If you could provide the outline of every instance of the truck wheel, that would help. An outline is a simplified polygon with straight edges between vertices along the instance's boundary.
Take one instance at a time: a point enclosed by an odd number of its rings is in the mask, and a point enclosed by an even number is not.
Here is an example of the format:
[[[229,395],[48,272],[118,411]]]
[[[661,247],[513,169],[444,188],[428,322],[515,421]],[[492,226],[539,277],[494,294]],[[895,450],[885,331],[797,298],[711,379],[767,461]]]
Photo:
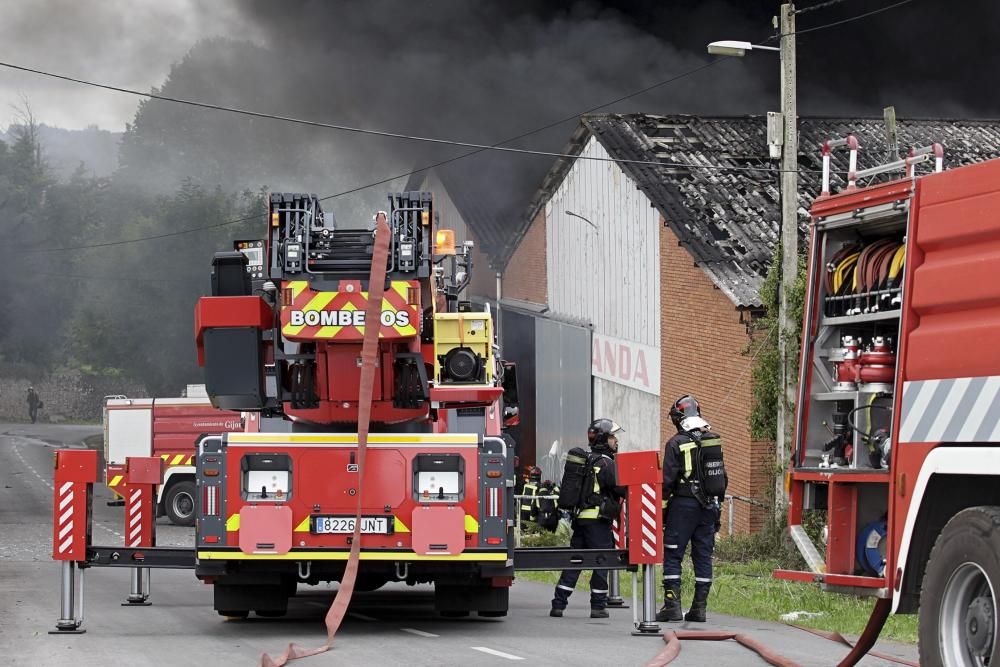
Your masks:
[[[167,491],[164,501],[166,515],[171,523],[182,526],[195,526],[195,507],[196,487],[194,482],[185,480],[172,484]]]
[[[996,604],[1000,573],[1000,507],[980,506],[963,510],[950,519],[938,537],[929,558],[922,583],[919,614],[919,640],[920,664],[926,667],[1000,665],[1000,642],[996,641],[998,629]]]

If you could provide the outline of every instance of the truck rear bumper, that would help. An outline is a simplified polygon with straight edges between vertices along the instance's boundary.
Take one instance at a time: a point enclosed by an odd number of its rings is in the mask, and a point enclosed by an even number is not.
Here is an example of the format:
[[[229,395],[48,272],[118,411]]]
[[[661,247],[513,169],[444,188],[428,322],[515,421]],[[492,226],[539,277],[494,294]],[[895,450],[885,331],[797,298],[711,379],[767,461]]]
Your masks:
[[[862,596],[886,598],[890,597],[885,578],[837,574],[817,573],[809,571],[781,570],[775,570],[772,575],[777,579],[810,583],[819,583],[825,591]]]
[[[346,561],[350,555],[349,550],[331,549],[303,549],[299,548],[284,554],[249,554],[236,549],[197,550],[197,558],[201,560],[282,561],[316,561],[323,560]],[[436,562],[506,562],[510,557],[507,551],[464,551],[463,553],[450,555],[440,554],[422,555],[409,550],[380,550],[376,551],[361,551],[359,558],[363,561],[386,561],[390,562],[413,561]]]

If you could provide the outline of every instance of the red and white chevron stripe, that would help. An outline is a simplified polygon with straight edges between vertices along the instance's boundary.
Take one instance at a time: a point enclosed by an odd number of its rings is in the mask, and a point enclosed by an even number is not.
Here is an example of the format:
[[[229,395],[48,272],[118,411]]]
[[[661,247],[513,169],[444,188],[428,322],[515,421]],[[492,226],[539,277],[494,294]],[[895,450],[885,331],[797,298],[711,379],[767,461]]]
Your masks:
[[[657,518],[659,514],[657,507],[657,497],[656,490],[651,484],[642,484],[641,507],[641,528],[642,534],[641,545],[644,552],[655,557],[657,553]]]
[[[74,535],[73,534],[74,524],[73,517],[74,509],[73,504],[75,495],[73,482],[64,482],[59,489],[59,501],[57,513],[58,517],[57,523],[58,527],[57,549],[59,554],[65,553],[72,547]]]
[[[127,547],[139,547],[142,539],[142,493],[141,489],[136,488],[130,490],[128,504]]]

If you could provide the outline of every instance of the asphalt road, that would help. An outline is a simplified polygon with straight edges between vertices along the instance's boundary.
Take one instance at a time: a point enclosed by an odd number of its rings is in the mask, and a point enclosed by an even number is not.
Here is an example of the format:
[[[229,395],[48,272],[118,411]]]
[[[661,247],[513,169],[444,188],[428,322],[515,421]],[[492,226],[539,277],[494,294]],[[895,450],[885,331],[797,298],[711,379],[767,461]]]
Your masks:
[[[262,653],[280,654],[289,641],[316,647],[326,638],[321,620],[336,588],[306,588],[291,600],[286,618],[228,621],[214,614],[211,589],[197,581],[189,571],[153,571],[151,607],[126,608],[120,605],[128,590],[127,570],[92,568],[86,575],[85,635],[47,635],[58,615],[58,565],[51,560],[52,454],[56,446],[80,447],[83,437],[100,432],[98,427],[0,424],[0,664],[43,666],[70,665],[256,665]],[[586,665],[643,665],[664,647],[659,637],[632,638],[632,610],[614,610],[609,620],[590,620],[586,593],[576,593],[564,619],[548,618],[550,587],[520,580],[512,591],[510,615],[504,619],[441,619],[433,612],[431,588],[390,585],[376,592],[357,595],[331,652],[294,662],[304,667],[353,664],[460,665],[547,664]],[[711,615],[709,624],[671,624],[673,628],[745,632],[803,665],[834,665],[847,649],[781,624]],[[675,664],[721,667],[767,664],[733,642],[686,642]],[[122,544],[122,508],[106,506],[108,491],[98,486],[94,502],[94,543]],[[172,526],[160,518],[156,540],[162,545],[192,544],[191,530]],[[916,647],[889,643],[878,646],[885,653],[916,661]],[[890,665],[885,661],[868,658],[863,665]]]

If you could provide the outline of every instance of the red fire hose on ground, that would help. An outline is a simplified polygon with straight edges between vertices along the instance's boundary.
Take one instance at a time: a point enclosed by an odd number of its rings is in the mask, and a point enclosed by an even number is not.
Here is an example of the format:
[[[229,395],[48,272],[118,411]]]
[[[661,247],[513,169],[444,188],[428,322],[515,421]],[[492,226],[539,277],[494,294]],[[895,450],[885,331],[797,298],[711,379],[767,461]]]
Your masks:
[[[797,663],[775,652],[746,634],[727,632],[699,631],[666,631],[663,636],[666,646],[659,654],[647,663],[645,667],[665,667],[681,654],[681,640],[721,641],[733,640],[758,654],[763,660],[777,667],[799,667]],[[795,625],[791,626],[851,647],[852,651],[839,662],[837,667],[852,667],[869,653],[882,629],[891,609],[891,599],[879,599],[876,603],[865,629],[856,644],[853,644],[839,633],[822,631]],[[920,667],[917,663],[904,660],[877,652],[871,652],[871,656],[910,667]]]
[[[326,652],[332,645],[336,634],[345,616],[353,594],[359,563],[361,538],[360,534],[364,476],[375,368],[380,326],[370,325],[365,327],[363,340],[358,413],[358,488],[354,530],[350,552],[343,577],[332,604],[325,617],[327,640],[322,646],[314,648],[304,648],[293,643],[288,645],[284,653],[276,659],[265,653],[261,659],[261,667],[280,667],[293,660]],[[369,280],[366,323],[380,323],[389,245],[389,231],[385,214],[381,212],[377,216],[372,261]]]

